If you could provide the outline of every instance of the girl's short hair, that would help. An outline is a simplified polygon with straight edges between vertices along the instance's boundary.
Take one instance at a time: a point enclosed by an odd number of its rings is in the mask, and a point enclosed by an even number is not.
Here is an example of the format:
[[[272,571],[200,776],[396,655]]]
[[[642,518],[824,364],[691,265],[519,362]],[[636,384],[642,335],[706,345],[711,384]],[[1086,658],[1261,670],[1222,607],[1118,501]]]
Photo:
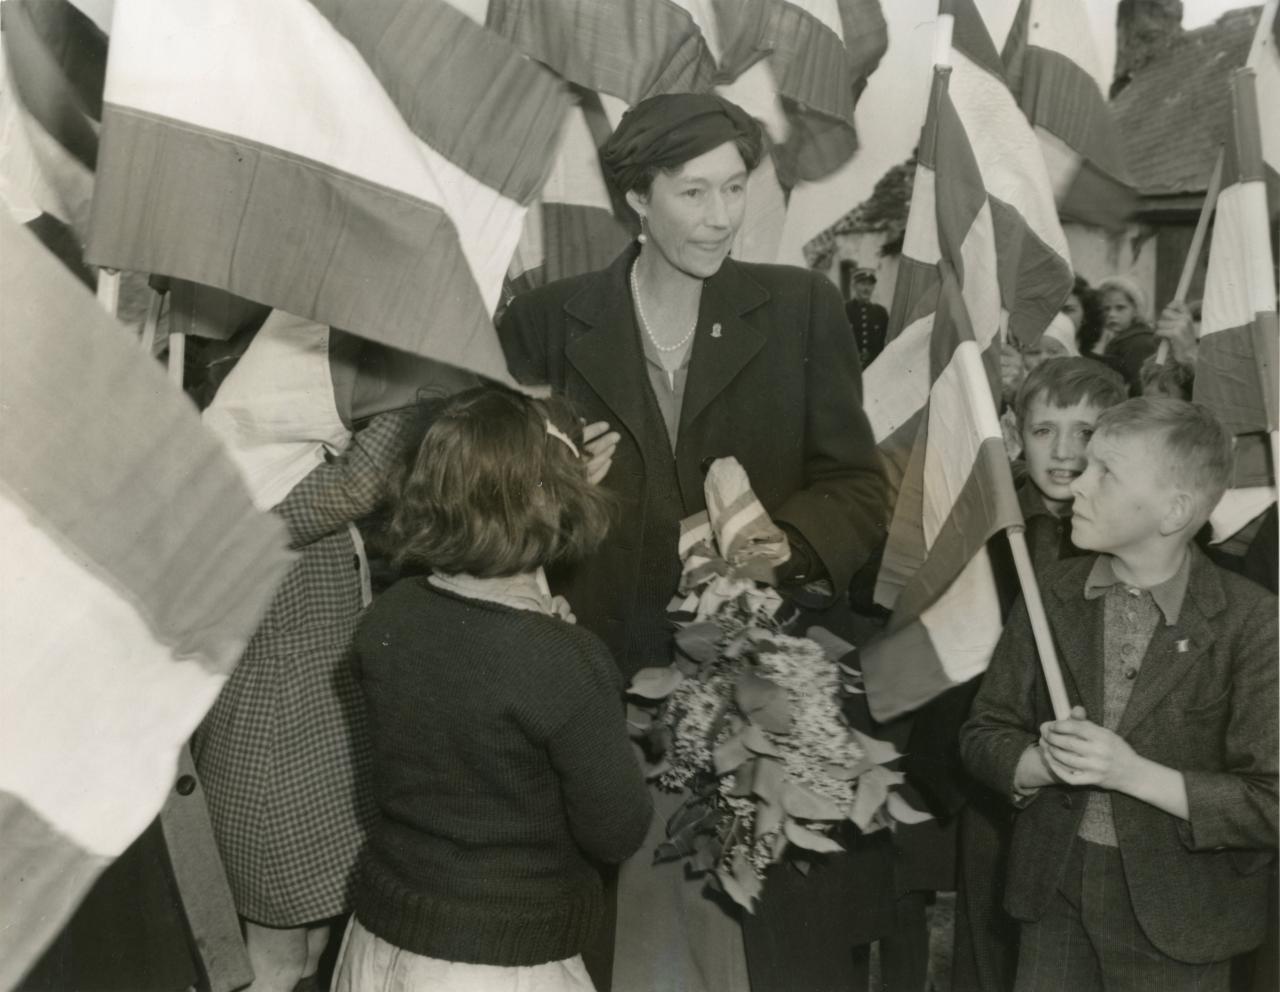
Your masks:
[[[563,401],[534,399],[496,385],[487,385],[456,395],[441,407],[417,450],[393,485],[393,511],[388,531],[396,563],[415,562],[444,572],[489,577],[513,575],[556,563],[578,560],[593,552],[607,534],[612,500],[587,478],[586,460],[570,446],[580,444],[581,429]]]
[[[1151,318],[1145,294],[1136,282],[1127,276],[1115,275],[1102,280],[1098,285],[1096,289],[1100,300],[1109,291],[1116,291],[1125,295],[1129,300],[1135,312],[1135,320],[1149,323]]]

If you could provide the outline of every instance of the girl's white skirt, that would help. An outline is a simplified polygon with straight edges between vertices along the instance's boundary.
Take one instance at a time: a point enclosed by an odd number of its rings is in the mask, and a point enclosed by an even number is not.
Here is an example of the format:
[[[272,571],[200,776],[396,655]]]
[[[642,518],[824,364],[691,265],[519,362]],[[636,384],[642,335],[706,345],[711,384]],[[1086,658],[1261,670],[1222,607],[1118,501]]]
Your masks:
[[[580,956],[533,966],[510,967],[453,962],[420,955],[401,949],[369,932],[353,917],[346,931],[335,971],[332,992],[487,992],[596,992]]]

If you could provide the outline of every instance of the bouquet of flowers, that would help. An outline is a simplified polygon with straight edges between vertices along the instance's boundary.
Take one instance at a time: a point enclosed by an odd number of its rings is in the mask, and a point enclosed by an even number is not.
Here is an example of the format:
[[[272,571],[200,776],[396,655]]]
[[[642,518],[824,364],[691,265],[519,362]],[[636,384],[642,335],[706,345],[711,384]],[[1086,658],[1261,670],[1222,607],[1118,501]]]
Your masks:
[[[842,700],[860,690],[860,673],[844,663],[854,648],[818,627],[807,638],[786,634],[786,604],[768,581],[787,553],[786,537],[765,514],[735,459],[719,459],[707,474],[707,511],[683,522],[679,548],[684,568],[672,612],[678,625],[674,664],[638,671],[629,688],[628,723],[650,778],[671,791],[688,790],[688,798],[667,823],[667,838],[655,852],[655,861],[683,859],[750,912],[761,894],[766,869],[791,848],[818,855],[842,850],[832,833],[836,825],[849,820],[862,832],[929,818],[893,792],[904,776],[887,766],[900,756],[893,746],[857,731],[844,717]]]

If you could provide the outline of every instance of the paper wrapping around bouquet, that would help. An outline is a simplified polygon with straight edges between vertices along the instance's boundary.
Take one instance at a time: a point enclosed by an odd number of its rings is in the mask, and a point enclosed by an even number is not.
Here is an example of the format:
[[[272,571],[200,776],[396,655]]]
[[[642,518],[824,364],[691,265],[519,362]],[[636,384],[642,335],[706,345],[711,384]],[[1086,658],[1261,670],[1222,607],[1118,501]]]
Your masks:
[[[684,566],[681,584],[683,592],[706,581],[708,568],[723,575],[726,564],[737,576],[773,583],[774,569],[789,559],[790,547],[784,532],[775,525],[751,488],[747,474],[734,456],[715,460],[706,474],[704,493],[707,510],[682,520],[679,553]]]
[[[790,556],[790,547],[784,532],[775,525],[752,490],[746,472],[734,457],[724,457],[713,462],[706,476],[703,492],[708,509],[681,520],[678,550],[683,567],[677,593],[669,609],[703,616],[714,613],[721,601],[734,598],[742,592],[754,589],[757,582],[771,587],[776,583],[775,569]],[[781,600],[771,588],[768,593],[780,606]]]
[[[706,475],[704,493],[710,525],[722,557],[733,566],[740,566],[751,560],[760,559],[775,567],[784,563],[791,554],[786,535],[772,520],[754,493],[746,472],[734,456],[715,459]]]

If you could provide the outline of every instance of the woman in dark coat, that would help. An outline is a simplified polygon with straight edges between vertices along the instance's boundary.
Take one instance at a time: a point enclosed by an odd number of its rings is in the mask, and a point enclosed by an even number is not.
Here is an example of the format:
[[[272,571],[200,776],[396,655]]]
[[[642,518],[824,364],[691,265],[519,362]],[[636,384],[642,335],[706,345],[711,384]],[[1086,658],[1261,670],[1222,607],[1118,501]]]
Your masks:
[[[783,587],[825,577],[840,593],[883,535],[886,520],[885,491],[873,437],[861,406],[861,371],[838,290],[820,275],[797,268],[736,262],[728,257],[745,208],[747,178],[763,150],[760,127],[738,107],[716,96],[679,94],[650,98],[629,111],[601,153],[607,178],[639,220],[640,237],[607,269],[544,286],[514,299],[498,327],[512,375],[525,384],[547,384],[576,404],[589,424],[584,430],[594,472],[622,503],[618,522],[598,554],[554,579],[582,623],[607,641],[624,675],[671,661],[671,628],[665,612],[678,580],[677,540],[679,520],[704,508],[703,469],[714,458],[732,455],[743,465],[763,506],[788,535],[792,557],[779,570]],[[622,871],[616,988],[730,989],[742,987],[741,966],[732,962],[734,934],[724,933],[722,910],[696,894],[673,901],[670,886],[680,885],[681,865],[651,866],[651,843]],[[848,918],[829,921],[833,935],[848,936]],[[597,985],[608,987],[606,964],[595,961]],[[751,960],[753,985],[766,964]],[[661,799],[655,832],[665,826]]]

